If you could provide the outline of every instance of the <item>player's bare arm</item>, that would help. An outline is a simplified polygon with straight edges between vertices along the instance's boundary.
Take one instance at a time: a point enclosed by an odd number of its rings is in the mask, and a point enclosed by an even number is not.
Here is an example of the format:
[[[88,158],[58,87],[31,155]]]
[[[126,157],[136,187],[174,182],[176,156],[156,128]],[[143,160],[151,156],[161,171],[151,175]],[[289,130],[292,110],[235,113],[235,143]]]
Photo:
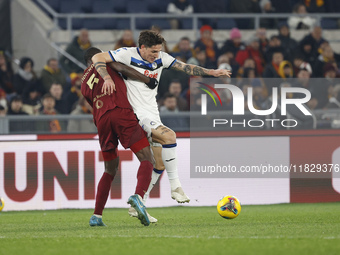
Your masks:
[[[172,65],[174,66],[170,67],[175,70],[181,71],[184,72],[189,75],[200,76],[215,76],[213,77],[225,76],[230,77],[231,73],[229,70],[223,69],[215,69],[217,70],[212,69],[208,69],[198,66],[184,63],[178,60]]]
[[[124,64],[116,62],[110,62],[112,63],[107,63],[110,67],[118,72],[122,73],[125,76],[133,80],[141,81],[142,82],[146,84],[150,89],[154,89],[157,86],[158,82],[155,78],[150,78],[138,72],[134,69]]]
[[[105,52],[101,53],[99,53],[93,56],[92,59],[93,64],[97,71],[101,76],[103,78],[104,82],[102,89],[102,93],[112,94],[115,89],[115,85],[112,79],[108,73],[106,67],[107,69],[106,63],[112,62],[112,60],[110,57],[109,53]]]

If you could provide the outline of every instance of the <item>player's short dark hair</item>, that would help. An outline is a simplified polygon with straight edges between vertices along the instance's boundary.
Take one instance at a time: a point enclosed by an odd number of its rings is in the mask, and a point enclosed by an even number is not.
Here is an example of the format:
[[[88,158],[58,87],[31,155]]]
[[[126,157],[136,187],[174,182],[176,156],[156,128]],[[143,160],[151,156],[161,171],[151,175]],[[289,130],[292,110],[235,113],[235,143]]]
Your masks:
[[[90,63],[92,63],[92,60],[91,60],[94,55],[98,53],[99,53],[103,52],[98,48],[94,47],[90,47],[84,54],[84,59],[87,64]]]
[[[165,39],[157,32],[150,30],[145,30],[140,33],[138,41],[138,46],[141,48],[142,45],[149,48],[155,45],[159,45],[164,43],[165,41]]]

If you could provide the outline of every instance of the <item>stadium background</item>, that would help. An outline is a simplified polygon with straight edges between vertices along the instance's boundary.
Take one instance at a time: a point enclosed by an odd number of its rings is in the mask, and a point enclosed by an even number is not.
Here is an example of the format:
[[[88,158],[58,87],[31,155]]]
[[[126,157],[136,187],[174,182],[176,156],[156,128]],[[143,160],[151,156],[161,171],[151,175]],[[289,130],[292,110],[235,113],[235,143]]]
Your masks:
[[[38,134],[12,135],[1,135],[0,174],[0,194],[7,201],[5,210],[23,210],[73,208],[92,208],[94,201],[94,188],[103,170],[99,152],[99,146],[94,134],[88,135],[64,134],[56,135],[46,134],[42,135]],[[190,145],[188,133],[178,132],[179,140],[180,176],[193,200],[190,206],[204,206],[213,205],[225,193],[236,195],[245,204],[262,204],[300,202],[327,202],[340,201],[340,184],[336,176],[322,176],[318,178],[309,178],[291,179],[290,177],[273,179],[208,179],[204,178],[190,179],[189,163]],[[0,15],[4,19],[1,31],[1,48],[7,50],[12,55],[14,68],[18,68],[14,62],[24,56],[31,56],[34,60],[36,70],[41,70],[50,56],[58,58],[61,52],[83,26],[94,22],[84,16],[73,22],[73,26],[67,25],[67,19],[53,20],[50,13],[40,6],[38,1],[2,0],[0,4],[2,13],[11,15]],[[266,149],[271,149],[270,144],[277,144],[280,148],[276,155],[286,160],[287,164],[322,163],[339,164],[340,133],[336,128],[327,130],[289,131],[267,131],[230,133],[220,140],[227,142],[234,138],[236,144],[243,139],[247,139],[248,146],[260,144],[265,137],[270,139]],[[121,179],[117,178],[113,194],[108,204],[109,207],[125,207],[125,201],[135,184],[135,175],[130,174],[131,169],[136,169],[137,162],[130,152],[121,152],[127,158],[121,165]],[[188,36],[194,42],[199,36],[199,23],[190,22],[187,29],[171,30],[164,20],[157,17],[158,23],[164,25],[162,33],[171,49],[182,36]],[[92,44],[108,51],[120,37],[123,29],[108,28],[104,30],[97,28],[90,29]],[[154,190],[152,197],[148,203],[149,207],[172,206],[177,205],[170,199],[167,179],[163,177],[158,188]],[[335,52],[340,52],[339,35],[336,19],[328,17],[321,22],[324,27],[323,35],[331,44]],[[227,20],[214,30],[214,38],[220,45],[228,38],[230,30],[234,24]],[[134,25],[129,20],[133,14],[127,13],[121,28],[128,28],[132,24],[137,28],[133,31],[135,39],[140,29],[151,26],[150,20],[144,23],[139,19]],[[76,12],[78,1],[61,1],[70,5],[56,10],[70,13]],[[242,148],[226,148],[226,155],[238,155],[248,153]],[[302,39],[310,30],[293,30],[290,35],[297,40]],[[242,30],[242,37],[246,42],[254,33],[254,29]],[[140,5],[140,1],[130,1],[129,6],[140,7],[139,11],[146,9]],[[245,159],[240,156],[239,161],[245,165],[252,165],[251,158]],[[277,33],[277,29],[267,29],[268,37]],[[270,160],[260,149],[256,155]],[[86,170],[90,172],[90,177],[85,177]],[[221,16],[229,14],[217,13],[215,17]],[[259,201],[254,197],[262,197]],[[59,1],[44,1],[50,3]],[[91,172],[91,167],[96,170]]]

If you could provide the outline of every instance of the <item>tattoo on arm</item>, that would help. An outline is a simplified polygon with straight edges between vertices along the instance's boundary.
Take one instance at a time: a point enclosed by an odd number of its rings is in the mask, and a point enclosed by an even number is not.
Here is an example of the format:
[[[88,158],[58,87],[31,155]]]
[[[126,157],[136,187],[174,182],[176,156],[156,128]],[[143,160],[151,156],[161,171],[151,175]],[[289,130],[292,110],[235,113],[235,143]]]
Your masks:
[[[208,73],[204,71],[206,70],[198,66],[195,66],[193,69],[193,75],[198,76],[208,75],[206,74]]]
[[[209,75],[208,70],[208,69],[203,68],[199,66],[194,65],[186,64],[180,61],[176,61],[172,67],[174,69],[178,71],[180,71],[184,72],[189,75],[190,75],[200,76]]]
[[[103,77],[109,76],[109,75],[106,68],[106,63],[104,62],[96,62],[94,65],[94,66],[99,74],[100,74],[103,79],[105,78]]]

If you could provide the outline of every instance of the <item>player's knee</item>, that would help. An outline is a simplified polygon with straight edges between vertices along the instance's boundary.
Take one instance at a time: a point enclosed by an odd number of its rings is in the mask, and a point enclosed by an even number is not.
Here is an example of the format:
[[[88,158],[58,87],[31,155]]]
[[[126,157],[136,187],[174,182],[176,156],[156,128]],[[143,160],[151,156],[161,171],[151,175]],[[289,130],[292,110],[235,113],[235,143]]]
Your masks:
[[[163,139],[164,143],[165,144],[172,144],[176,143],[176,133],[172,130],[169,131],[171,132],[167,132],[167,133],[164,137]]]
[[[150,161],[153,165],[154,161],[153,163],[153,159],[150,149],[150,147],[146,147],[137,152],[135,154],[140,162],[145,160]]]
[[[118,167],[113,167],[109,168],[106,168],[105,171],[107,173],[114,177],[116,174],[118,170]]]
[[[155,164],[155,168],[158,170],[165,170],[165,166],[164,166],[163,162],[157,162],[156,160]]]
[[[109,174],[114,177],[116,174],[118,170],[119,162],[119,157],[116,158],[112,160],[108,161],[106,161],[104,162],[105,168],[105,172]]]

